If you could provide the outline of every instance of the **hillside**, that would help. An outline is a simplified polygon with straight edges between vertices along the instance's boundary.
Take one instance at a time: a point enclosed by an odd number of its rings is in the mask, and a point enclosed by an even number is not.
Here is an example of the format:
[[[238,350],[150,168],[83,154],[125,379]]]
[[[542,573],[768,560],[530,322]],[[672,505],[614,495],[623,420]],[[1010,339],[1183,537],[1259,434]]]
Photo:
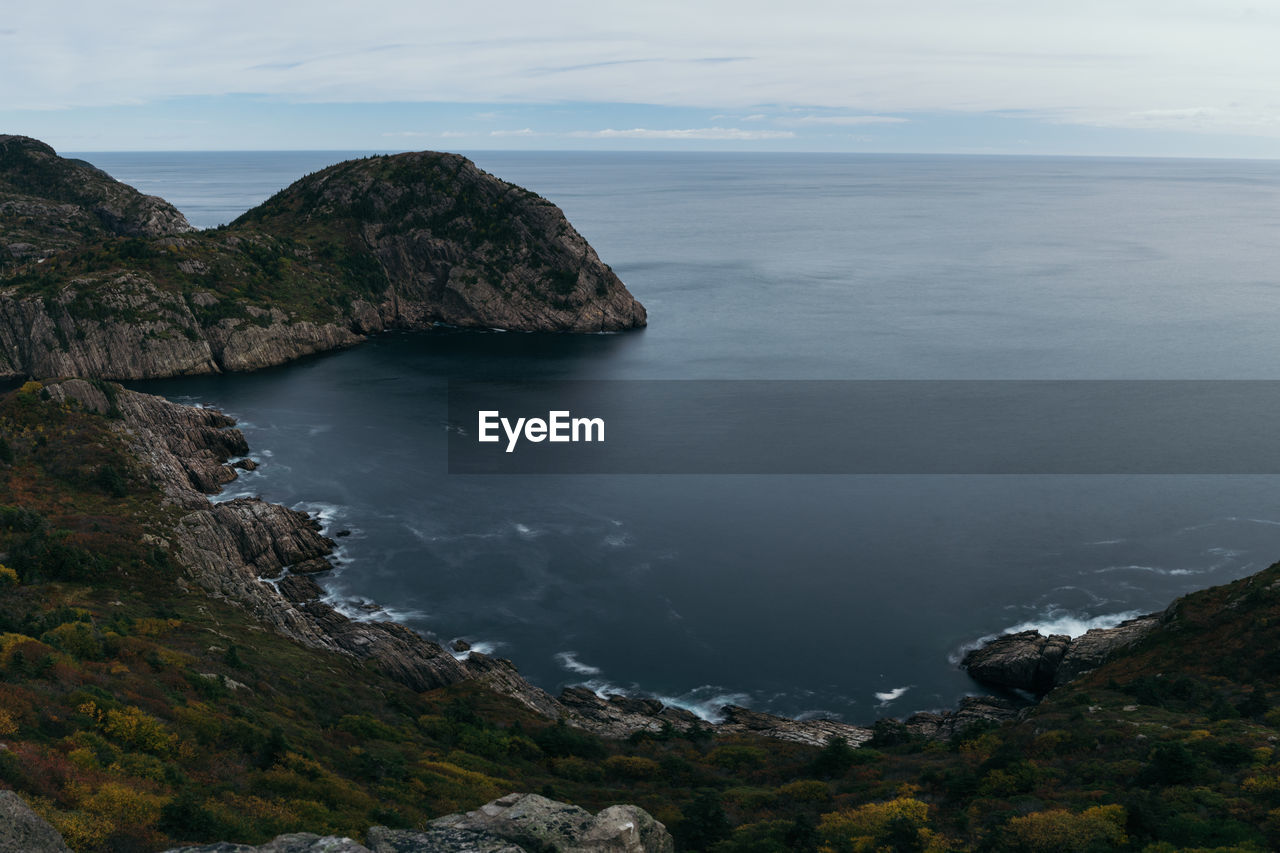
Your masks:
[[[593,717],[589,698],[530,693],[509,663],[474,655],[464,662],[395,627],[341,626],[306,593],[325,543],[308,519],[260,502],[203,503],[199,493],[231,478],[244,441],[217,412],[184,409],[102,383],[29,383],[0,402],[0,630],[0,784],[17,790],[79,850],[150,850],[218,839],[260,843],[282,832],[303,831],[365,838],[373,825],[410,828],[516,791],[536,792],[593,810],[634,802],[673,830],[680,850],[749,851],[828,850],[1267,850],[1280,845],[1280,710],[1271,706],[1280,689],[1280,564],[1246,580],[1181,598],[1148,633],[1103,665],[1053,689],[1041,703],[1002,725],[971,702],[962,714],[826,730],[838,737],[761,738],[738,716],[717,729],[639,702],[608,703]],[[299,583],[276,599],[242,593],[284,566]]]
[[[162,199],[144,195],[83,161],[63,159],[49,146],[26,137],[0,134],[0,276],[25,263],[42,260],[73,247],[120,237],[152,238],[193,231],[182,214]]]
[[[437,324],[545,332],[614,332],[645,326],[646,312],[552,203],[489,175],[458,155],[425,152],[351,160],[307,176],[225,228],[194,232],[167,202],[138,193],[82,161],[64,159],[34,139],[0,136],[0,378],[72,376],[129,379],[256,369],[359,342],[368,334],[390,327],[426,329]]]

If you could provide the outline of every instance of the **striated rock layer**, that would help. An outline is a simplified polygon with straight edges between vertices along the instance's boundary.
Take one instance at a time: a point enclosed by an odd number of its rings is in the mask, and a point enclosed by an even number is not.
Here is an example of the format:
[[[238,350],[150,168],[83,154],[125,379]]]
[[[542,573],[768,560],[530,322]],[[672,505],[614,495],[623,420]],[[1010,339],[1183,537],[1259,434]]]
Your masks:
[[[422,152],[348,161],[307,176],[224,228],[195,233],[173,206],[132,189],[86,163],[61,158],[45,144],[24,137],[0,136],[0,378],[76,376],[120,380],[259,369],[354,344],[387,327],[425,329],[440,325],[532,331],[594,333],[644,327],[646,311],[552,202],[484,172],[460,155]]]

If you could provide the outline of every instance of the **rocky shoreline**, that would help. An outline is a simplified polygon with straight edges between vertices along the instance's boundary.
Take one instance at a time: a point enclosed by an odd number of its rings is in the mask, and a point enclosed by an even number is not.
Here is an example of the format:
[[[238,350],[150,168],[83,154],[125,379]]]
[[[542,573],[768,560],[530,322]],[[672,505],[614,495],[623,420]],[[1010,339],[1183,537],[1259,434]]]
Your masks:
[[[213,504],[208,498],[237,477],[236,460],[250,450],[232,419],[212,409],[190,407],[107,383],[70,379],[45,384],[52,400],[77,403],[92,412],[119,415],[114,424],[168,504],[182,513],[169,535],[153,543],[170,549],[185,571],[183,583],[249,610],[265,627],[302,644],[366,662],[418,692],[470,680],[517,701],[534,712],[605,737],[622,738],[636,732],[685,731],[697,727],[726,734],[748,733],[821,747],[834,735],[857,747],[872,737],[872,729],[831,720],[791,720],[732,706],[723,709],[724,721],[711,725],[687,710],[664,705],[656,700],[613,696],[604,699],[583,688],[568,687],[557,698],[525,680],[510,661],[472,651],[464,659],[402,625],[390,621],[352,620],[325,602],[316,576],[333,568],[327,559],[336,545],[307,514],[255,498],[239,498]]]
[[[335,544],[307,514],[251,497],[212,503],[209,497],[235,478],[249,447],[231,418],[213,409],[186,406],[107,383],[70,379],[45,384],[54,401],[76,403],[90,411],[117,416],[113,423],[168,503],[182,512],[169,535],[153,543],[170,549],[186,571],[182,583],[247,609],[267,628],[302,644],[366,662],[415,691],[425,691],[469,680],[511,698],[538,714],[605,737],[622,738],[637,732],[702,729],[722,734],[749,734],[821,747],[835,736],[856,747],[875,737],[875,728],[826,719],[793,720],[730,705],[721,709],[722,720],[712,725],[686,710],[648,698],[601,696],[584,687],[568,687],[555,697],[525,680],[511,661],[473,651],[461,657],[404,626],[390,621],[350,619],[326,602],[317,575],[328,571]],[[1099,665],[1113,652],[1137,641],[1161,620],[1152,614],[1109,629],[1096,629],[1076,639],[1027,632],[999,637],[969,653],[961,664],[977,682],[1004,691],[1020,691],[1037,696]],[[997,722],[1017,718],[1030,702],[1007,696],[966,697],[956,709],[942,713],[921,712],[902,722],[906,731],[929,738],[947,738],[977,721]]]

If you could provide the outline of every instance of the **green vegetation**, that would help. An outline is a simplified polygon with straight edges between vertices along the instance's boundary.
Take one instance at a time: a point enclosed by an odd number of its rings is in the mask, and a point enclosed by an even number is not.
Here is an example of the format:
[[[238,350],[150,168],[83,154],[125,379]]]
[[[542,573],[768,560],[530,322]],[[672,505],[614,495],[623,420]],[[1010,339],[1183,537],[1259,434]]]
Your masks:
[[[472,684],[417,695],[368,666],[305,648],[262,629],[247,612],[179,586],[177,562],[164,541],[175,519],[120,442],[111,419],[59,404],[35,381],[0,398],[0,626],[0,782],[21,791],[77,850],[147,850],[218,839],[258,842],[291,830],[360,836],[369,825],[413,826],[516,790],[536,792],[594,809],[625,801],[641,805],[673,829],[680,849],[735,853],[774,851],[1260,851],[1280,847],[1280,578],[1280,568],[1183,599],[1173,620],[1129,654],[1056,692],[1018,724],[976,726],[946,742],[925,741],[898,724],[881,724],[872,746],[854,750],[839,740],[819,749],[780,742],[670,730],[611,742],[539,717]]]

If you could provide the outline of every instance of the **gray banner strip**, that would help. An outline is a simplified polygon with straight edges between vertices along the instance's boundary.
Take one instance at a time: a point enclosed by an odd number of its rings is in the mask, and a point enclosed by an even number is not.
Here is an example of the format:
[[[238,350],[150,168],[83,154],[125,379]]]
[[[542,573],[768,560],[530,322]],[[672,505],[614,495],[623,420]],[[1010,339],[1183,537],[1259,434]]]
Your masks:
[[[451,382],[449,388],[449,472],[470,474],[1280,474],[1280,381],[989,381],[573,380],[535,383]]]

